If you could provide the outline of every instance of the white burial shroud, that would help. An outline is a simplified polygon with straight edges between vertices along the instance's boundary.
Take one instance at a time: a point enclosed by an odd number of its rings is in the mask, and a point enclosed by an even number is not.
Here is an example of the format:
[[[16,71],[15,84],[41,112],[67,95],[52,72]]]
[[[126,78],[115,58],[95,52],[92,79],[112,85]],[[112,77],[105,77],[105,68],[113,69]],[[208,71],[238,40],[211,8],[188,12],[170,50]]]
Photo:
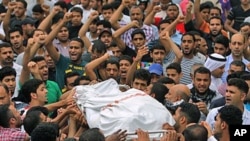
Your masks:
[[[164,123],[168,123],[173,126],[175,122],[171,114],[163,105],[153,98],[142,91],[135,89],[130,89],[125,92],[120,92],[118,83],[114,79],[111,79],[98,83],[94,85],[76,86],[76,100],[77,104],[85,115],[86,115],[86,119],[90,128],[96,127],[100,128],[103,132],[105,136],[109,135],[113,133],[119,129],[126,130],[131,133],[134,133],[136,129],[140,128],[147,131],[161,130]]]

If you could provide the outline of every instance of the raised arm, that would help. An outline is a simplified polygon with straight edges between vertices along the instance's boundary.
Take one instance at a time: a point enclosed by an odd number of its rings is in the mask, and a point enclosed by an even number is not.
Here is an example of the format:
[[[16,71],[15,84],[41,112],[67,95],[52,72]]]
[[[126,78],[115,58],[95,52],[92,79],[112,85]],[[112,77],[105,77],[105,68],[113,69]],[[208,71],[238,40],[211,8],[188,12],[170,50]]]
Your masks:
[[[115,38],[120,37],[120,36],[131,28],[135,27],[139,27],[139,25],[138,21],[135,20],[130,23],[120,28],[113,33],[113,37]]]
[[[112,26],[114,25],[118,25],[115,23],[117,23],[122,14],[122,12],[127,6],[128,8],[129,3],[130,5],[130,0],[122,0],[122,3],[121,4],[115,12],[114,12],[109,21],[110,22]]]
[[[141,61],[141,60],[144,55],[148,54],[149,51],[147,46],[142,46],[144,47],[140,47],[137,53],[137,55],[132,64],[129,70],[128,70],[126,78],[127,78],[126,80],[126,84],[130,86],[131,86],[131,84],[133,77],[135,71],[136,71],[138,63],[139,65]]]
[[[85,67],[86,74],[89,76],[90,80],[97,80],[97,77],[94,71],[94,69],[96,69],[100,64],[109,59],[110,55],[107,53],[104,54],[104,55],[99,58],[96,59],[88,63]]]
[[[164,35],[161,36],[161,41],[164,47],[167,48],[165,47],[167,43],[168,44],[170,48],[170,50],[171,50],[175,53],[175,57],[174,62],[176,62],[180,63],[183,57],[183,54],[179,48],[172,40],[169,35],[169,33],[167,30]]]
[[[149,26],[155,22],[154,19],[155,14],[161,11],[161,6],[159,5],[155,5],[150,13],[148,14],[147,15],[144,20],[144,24],[149,25]]]
[[[235,18],[234,14],[234,10],[232,8],[231,11],[230,11],[228,16],[224,24],[225,29],[230,32],[235,34],[236,33],[240,32],[236,30],[232,27],[232,22]]]
[[[202,24],[204,21],[204,20],[201,15],[200,10],[200,0],[195,0],[194,4],[194,8],[195,20],[195,26],[198,30]]]
[[[54,7],[53,9],[47,17],[39,24],[38,29],[40,29],[46,31],[47,31],[51,24],[51,22],[53,18],[53,17],[61,10],[57,8],[59,7]],[[45,5],[44,7],[46,7]]]
[[[17,5],[16,6],[16,2],[9,2],[8,5],[8,9],[5,16],[3,20],[3,27],[5,34],[5,38],[8,42],[9,40],[9,33],[8,33],[10,29],[10,24],[11,14],[14,10],[14,9]]]
[[[79,36],[84,42],[85,46],[87,49],[88,50],[91,45],[91,44],[90,40],[86,37],[86,34],[88,30],[90,25],[94,19],[96,19],[99,15],[97,11],[92,11],[87,21],[86,22],[81,28],[79,32]]]

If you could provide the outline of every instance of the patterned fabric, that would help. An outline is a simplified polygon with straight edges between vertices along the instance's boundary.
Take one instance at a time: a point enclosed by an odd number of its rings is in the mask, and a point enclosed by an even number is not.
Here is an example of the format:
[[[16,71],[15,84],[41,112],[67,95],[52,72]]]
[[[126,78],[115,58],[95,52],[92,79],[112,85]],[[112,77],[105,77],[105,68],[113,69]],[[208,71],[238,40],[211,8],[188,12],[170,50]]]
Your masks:
[[[153,33],[153,28],[150,26],[144,24],[141,28],[144,32],[146,36],[146,44],[147,44],[152,41],[155,40],[154,31]],[[132,42],[132,35],[131,37],[132,32],[137,28],[132,28],[130,29],[122,35],[122,39],[128,47],[134,50],[135,50],[135,48]]]
[[[26,133],[21,131],[21,129],[19,128],[4,128],[0,126],[0,140],[3,141],[24,141],[26,136]]]

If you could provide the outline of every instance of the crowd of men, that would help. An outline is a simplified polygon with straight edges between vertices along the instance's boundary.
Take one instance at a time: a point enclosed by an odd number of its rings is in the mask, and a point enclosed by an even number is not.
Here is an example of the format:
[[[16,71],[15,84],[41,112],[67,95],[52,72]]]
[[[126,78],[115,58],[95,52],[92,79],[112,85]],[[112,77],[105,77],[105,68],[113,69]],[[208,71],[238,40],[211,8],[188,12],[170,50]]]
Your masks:
[[[250,125],[250,0],[244,0],[109,0],[2,0],[0,8],[0,141],[54,141],[58,140],[65,141],[121,141],[126,140],[127,133],[125,129],[121,129],[108,136],[104,136],[100,128],[89,128],[85,117],[85,113],[76,106],[74,97],[75,91],[74,87],[80,85],[92,85],[110,79],[115,79],[120,86],[121,92],[132,88],[140,90],[161,103],[171,112],[176,123],[173,127],[166,123],[161,128],[167,130],[167,134],[163,134],[160,141],[208,141],[230,141],[229,127],[235,125]],[[150,137],[148,132],[138,127],[136,141],[149,141]]]

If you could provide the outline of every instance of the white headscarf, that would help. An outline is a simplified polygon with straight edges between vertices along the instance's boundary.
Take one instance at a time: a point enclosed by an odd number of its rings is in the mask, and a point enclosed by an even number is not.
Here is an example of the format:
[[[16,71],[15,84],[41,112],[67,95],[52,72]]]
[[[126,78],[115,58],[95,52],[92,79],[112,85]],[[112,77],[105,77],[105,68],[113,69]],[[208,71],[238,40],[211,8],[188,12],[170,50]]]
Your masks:
[[[211,72],[220,67],[226,64],[226,58],[223,56],[219,54],[215,53],[214,53],[210,55],[209,56],[206,61],[204,65],[204,67],[208,68],[210,71]]]

